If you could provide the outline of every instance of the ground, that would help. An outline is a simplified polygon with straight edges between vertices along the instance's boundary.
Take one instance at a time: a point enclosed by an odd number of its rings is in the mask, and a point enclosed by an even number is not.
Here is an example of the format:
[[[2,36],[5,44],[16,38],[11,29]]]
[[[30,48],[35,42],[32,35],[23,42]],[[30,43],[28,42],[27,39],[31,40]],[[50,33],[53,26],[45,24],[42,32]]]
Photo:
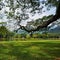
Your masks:
[[[30,41],[0,41],[0,60],[60,60],[60,40],[34,40],[36,41],[32,40],[34,41],[30,40],[32,41],[28,40]]]

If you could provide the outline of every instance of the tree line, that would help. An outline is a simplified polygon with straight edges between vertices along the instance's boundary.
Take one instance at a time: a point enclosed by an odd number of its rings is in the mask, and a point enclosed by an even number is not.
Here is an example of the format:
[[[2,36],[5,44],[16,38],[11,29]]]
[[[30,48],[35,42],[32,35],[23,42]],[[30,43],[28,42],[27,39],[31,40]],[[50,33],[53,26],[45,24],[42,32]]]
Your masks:
[[[52,38],[57,39],[55,38],[59,39],[60,38],[60,34],[54,33],[56,34],[50,33],[41,33],[43,34],[37,33],[33,33],[32,37],[31,38],[30,34],[25,34],[27,33],[20,34],[13,32],[9,31],[5,26],[0,26],[0,40],[4,38],[5,41],[5,39],[8,40],[20,39],[18,40],[23,39],[28,39],[35,38],[44,39],[48,39]]]

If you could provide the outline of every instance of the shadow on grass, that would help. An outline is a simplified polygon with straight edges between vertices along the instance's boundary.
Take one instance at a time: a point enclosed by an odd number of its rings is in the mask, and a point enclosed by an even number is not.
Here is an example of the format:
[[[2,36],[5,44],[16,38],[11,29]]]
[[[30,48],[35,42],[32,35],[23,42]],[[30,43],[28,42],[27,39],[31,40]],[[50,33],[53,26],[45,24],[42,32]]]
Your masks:
[[[7,43],[9,42],[5,43],[0,43],[0,60],[53,60],[58,57],[60,57],[60,43],[56,43],[46,42],[13,42]]]

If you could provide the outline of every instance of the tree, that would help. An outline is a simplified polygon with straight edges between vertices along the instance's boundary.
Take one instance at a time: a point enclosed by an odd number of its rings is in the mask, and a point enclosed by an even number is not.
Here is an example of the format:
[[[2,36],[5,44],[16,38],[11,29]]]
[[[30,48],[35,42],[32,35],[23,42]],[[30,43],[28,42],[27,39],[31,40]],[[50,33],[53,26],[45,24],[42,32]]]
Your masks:
[[[0,26],[6,26],[8,24],[5,22],[0,22]]]
[[[5,26],[0,26],[0,38],[10,38],[14,36],[14,33],[9,31]]]
[[[5,11],[5,13],[7,13],[7,18],[9,18],[9,19],[16,19],[17,22],[16,22],[19,27],[17,30],[22,29],[28,32],[34,32],[34,31],[37,31],[43,28],[46,28],[48,25],[53,22],[60,18],[60,0],[41,0],[41,1],[40,0],[1,0],[2,3],[0,3],[0,5],[1,7],[0,10],[2,10],[3,7],[5,6],[5,7],[9,7],[9,11]],[[26,26],[22,26],[21,23],[23,19],[25,21],[25,20],[28,20],[29,17],[29,12],[30,14],[35,15],[35,13],[42,13],[42,10],[44,8],[44,6],[49,6],[47,8],[48,11],[50,9],[50,7],[53,7],[53,6],[56,7],[56,12],[55,15],[53,15],[49,20],[46,21],[42,21],[43,22],[36,26],[28,26],[28,24]],[[44,4],[44,6],[41,6],[41,4]],[[2,4],[2,3],[6,3],[6,4]],[[31,27],[30,29],[28,27]],[[4,2],[3,1],[4,1]],[[41,7],[40,6],[41,6]],[[37,12],[36,12],[37,11]]]
[[[7,27],[1,26],[0,27],[0,38],[5,38],[5,37],[9,31],[5,28]]]

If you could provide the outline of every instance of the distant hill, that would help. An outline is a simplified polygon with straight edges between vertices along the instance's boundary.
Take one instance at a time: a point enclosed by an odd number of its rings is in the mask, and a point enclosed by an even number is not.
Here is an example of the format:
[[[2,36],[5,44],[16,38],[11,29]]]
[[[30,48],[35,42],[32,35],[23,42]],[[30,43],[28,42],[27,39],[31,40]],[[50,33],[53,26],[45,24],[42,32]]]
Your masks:
[[[47,31],[50,33],[60,33],[60,26],[58,24],[58,26]]]
[[[46,32],[51,33],[60,33],[60,26],[58,25],[53,27],[52,27]],[[24,30],[21,30],[21,29],[16,33],[20,34],[24,34],[24,33],[26,34],[29,33]],[[44,31],[37,31],[34,33],[43,33],[47,30],[42,30]]]
[[[20,34],[25,34],[23,33],[27,34],[28,33],[24,30],[20,29],[17,33]]]

